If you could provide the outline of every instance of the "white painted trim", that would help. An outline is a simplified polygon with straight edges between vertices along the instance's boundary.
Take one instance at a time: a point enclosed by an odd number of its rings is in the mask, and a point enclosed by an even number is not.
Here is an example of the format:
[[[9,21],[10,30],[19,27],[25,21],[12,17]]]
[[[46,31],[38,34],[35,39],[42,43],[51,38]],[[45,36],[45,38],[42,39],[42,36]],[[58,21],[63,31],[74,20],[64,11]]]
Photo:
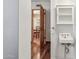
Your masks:
[[[19,0],[19,59],[31,59],[31,0]]]

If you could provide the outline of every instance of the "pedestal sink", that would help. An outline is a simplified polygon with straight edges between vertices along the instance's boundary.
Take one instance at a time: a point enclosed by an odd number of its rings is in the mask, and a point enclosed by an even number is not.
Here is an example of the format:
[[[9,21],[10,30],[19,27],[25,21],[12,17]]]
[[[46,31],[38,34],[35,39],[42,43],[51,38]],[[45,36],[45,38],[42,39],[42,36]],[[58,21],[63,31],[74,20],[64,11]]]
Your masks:
[[[74,42],[74,40],[71,34],[72,33],[59,33],[59,42],[62,43],[69,43],[73,44]]]

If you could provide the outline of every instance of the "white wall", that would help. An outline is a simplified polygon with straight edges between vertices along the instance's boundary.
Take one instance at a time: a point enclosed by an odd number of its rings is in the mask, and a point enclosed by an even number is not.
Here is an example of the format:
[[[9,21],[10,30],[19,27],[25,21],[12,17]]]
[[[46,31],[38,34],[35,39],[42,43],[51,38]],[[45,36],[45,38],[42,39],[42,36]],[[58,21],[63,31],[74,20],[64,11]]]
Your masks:
[[[46,35],[47,39],[45,40],[50,41],[50,1],[42,1],[34,2],[33,0],[32,5],[32,9],[36,9],[36,5],[39,4],[41,4],[46,11]]]
[[[56,21],[56,12],[55,14],[56,10],[56,5],[64,5],[62,4],[67,5],[75,5],[75,0],[51,0],[51,22],[50,20],[51,24],[51,27],[50,25],[51,29],[51,43],[52,41],[51,46],[51,59],[60,59],[64,58],[64,53],[63,55],[64,51],[64,46],[59,45],[58,42],[57,34],[56,29],[56,24],[55,25]],[[66,59],[71,59],[69,58],[74,59],[75,59],[75,54],[76,56],[75,51],[75,45],[71,47],[69,47],[70,51],[70,52],[67,56],[69,57]],[[68,26],[70,32],[73,32],[73,29],[71,29],[72,27],[71,25],[71,28]],[[57,26],[58,28],[57,29],[60,33],[61,32],[60,28],[62,27]],[[58,54],[57,49],[59,48],[60,49],[59,56],[57,56]],[[55,27],[54,31],[52,28],[52,27]],[[67,29],[62,26],[64,28],[63,30],[66,31],[64,29]],[[66,25],[66,27],[67,27],[67,26]],[[58,29],[59,29],[60,30],[58,30]]]
[[[19,27],[19,21],[18,8],[18,0],[3,0],[3,59],[18,59],[18,46],[19,36],[18,38],[19,34],[18,36],[19,31],[18,33]]]
[[[55,0],[57,5],[75,5],[76,0]]]

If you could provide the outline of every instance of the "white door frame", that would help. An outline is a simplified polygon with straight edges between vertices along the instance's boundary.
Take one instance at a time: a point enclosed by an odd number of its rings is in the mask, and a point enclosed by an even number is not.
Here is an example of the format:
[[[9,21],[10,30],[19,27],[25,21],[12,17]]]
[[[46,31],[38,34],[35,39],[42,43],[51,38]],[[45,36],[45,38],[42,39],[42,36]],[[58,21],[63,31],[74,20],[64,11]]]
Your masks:
[[[56,0],[51,0],[51,4],[50,7],[51,5],[50,9],[51,13],[50,11],[50,33],[51,45],[51,59],[56,59],[56,35],[55,32],[56,34],[55,29],[56,31],[55,23],[56,19],[55,15],[56,9],[55,11],[56,4]]]
[[[31,0],[19,0],[19,59],[31,59]]]
[[[19,0],[19,59],[31,59],[31,11],[32,13],[31,8],[31,0]],[[50,21],[51,25],[50,27],[51,41],[51,59],[55,59],[55,51],[52,49],[54,49],[53,45],[54,47],[54,41],[52,39],[53,35],[52,37],[53,30],[52,32],[52,27],[53,27],[56,25],[52,23],[56,23],[54,22],[55,20],[53,16],[55,16],[54,12],[55,14],[54,10],[55,11],[53,8],[55,7],[55,3],[54,5],[55,1],[51,0],[51,11],[50,9],[51,13],[50,16],[51,14],[51,23]]]

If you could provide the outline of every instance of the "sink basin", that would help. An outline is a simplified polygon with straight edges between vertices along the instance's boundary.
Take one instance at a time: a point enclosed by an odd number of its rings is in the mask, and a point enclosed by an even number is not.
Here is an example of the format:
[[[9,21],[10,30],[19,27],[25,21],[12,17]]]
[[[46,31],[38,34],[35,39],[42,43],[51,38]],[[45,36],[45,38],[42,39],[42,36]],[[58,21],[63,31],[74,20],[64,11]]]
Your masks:
[[[59,42],[62,43],[72,43],[70,44],[74,43],[74,40],[72,36],[71,37],[71,33],[59,33]]]

